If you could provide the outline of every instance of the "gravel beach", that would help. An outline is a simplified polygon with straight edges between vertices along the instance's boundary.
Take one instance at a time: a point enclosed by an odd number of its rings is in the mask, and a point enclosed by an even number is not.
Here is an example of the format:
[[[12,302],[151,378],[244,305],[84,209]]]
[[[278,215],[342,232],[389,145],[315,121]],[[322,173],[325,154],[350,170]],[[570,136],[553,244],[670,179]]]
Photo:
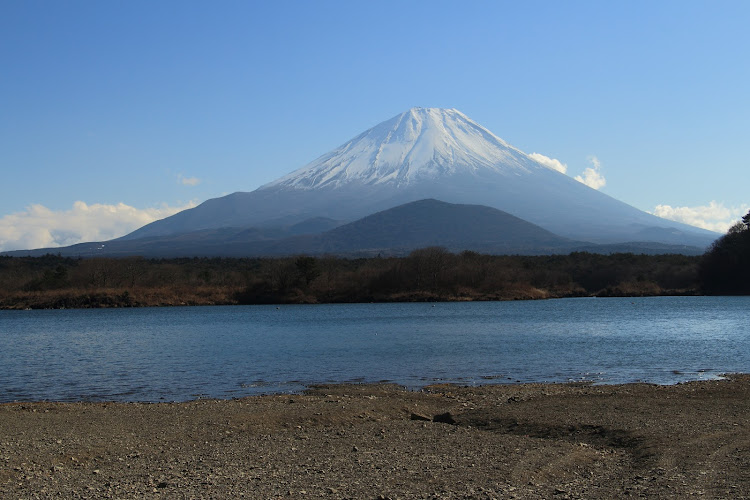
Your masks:
[[[673,498],[750,498],[750,375],[733,375],[725,380],[694,382],[670,386],[639,384],[603,386],[572,384],[493,385],[480,387],[432,386],[415,393],[390,385],[345,385],[317,386],[300,395],[271,395],[232,400],[203,400],[181,403],[8,403],[0,405],[0,498],[364,498],[607,498],[638,497]]]

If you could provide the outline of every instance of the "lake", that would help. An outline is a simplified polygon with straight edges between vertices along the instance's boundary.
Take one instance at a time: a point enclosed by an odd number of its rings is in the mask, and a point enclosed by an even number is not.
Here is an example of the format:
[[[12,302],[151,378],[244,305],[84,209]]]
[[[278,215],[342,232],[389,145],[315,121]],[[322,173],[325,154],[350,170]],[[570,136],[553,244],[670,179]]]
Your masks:
[[[40,400],[69,401],[182,401],[205,397],[228,398],[264,393],[294,392],[314,383],[388,381],[414,388],[443,381],[469,385],[496,383],[588,381],[594,383],[624,383],[640,381],[661,384],[719,377],[724,372],[750,372],[750,297],[654,297],[646,298],[590,298],[508,302],[358,304],[9,311],[0,311],[0,396],[1,402]]]

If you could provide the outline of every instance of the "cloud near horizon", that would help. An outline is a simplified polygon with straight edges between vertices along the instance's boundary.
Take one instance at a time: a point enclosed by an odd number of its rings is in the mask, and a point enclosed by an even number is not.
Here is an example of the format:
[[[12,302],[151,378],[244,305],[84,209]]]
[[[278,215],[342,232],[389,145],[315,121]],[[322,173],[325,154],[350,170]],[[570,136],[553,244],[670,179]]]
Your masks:
[[[573,178],[576,180],[594,189],[598,190],[606,185],[606,180],[601,172],[601,164],[597,157],[593,156],[589,157],[592,167],[586,168],[583,173],[583,176],[579,175]]]
[[[122,236],[151,222],[174,214],[185,209],[194,207],[197,203],[191,202],[181,206],[171,207],[165,204],[160,207],[140,209],[121,203],[115,205],[99,204],[89,205],[82,201],[76,201],[70,210],[52,210],[40,204],[33,204],[24,211],[3,216],[0,220],[0,251],[21,250],[67,246],[83,242],[108,240]]]
[[[694,226],[713,231],[724,233],[733,225],[740,221],[741,217],[748,213],[750,206],[746,205],[742,205],[738,207],[726,207],[722,204],[712,200],[708,205],[692,207],[673,207],[669,205],[657,205],[651,213],[657,216],[667,219],[688,224]]]
[[[529,157],[550,168],[558,171],[564,174],[568,173],[567,172],[567,165],[557,160],[538,153],[530,153]]]

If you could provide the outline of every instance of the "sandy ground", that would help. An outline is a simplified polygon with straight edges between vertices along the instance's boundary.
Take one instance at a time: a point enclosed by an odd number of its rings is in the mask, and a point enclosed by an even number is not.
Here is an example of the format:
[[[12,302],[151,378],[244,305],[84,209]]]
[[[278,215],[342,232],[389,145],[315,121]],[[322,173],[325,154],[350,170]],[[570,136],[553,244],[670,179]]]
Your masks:
[[[532,384],[478,387],[434,386],[415,393],[392,386],[323,386],[310,389],[306,394],[265,396],[225,401],[206,400],[171,404],[101,403],[13,403],[0,405],[0,498],[234,498],[612,498],[635,497],[674,498],[750,498],[750,376],[742,375],[723,381],[697,382],[673,386],[635,385],[608,386]]]

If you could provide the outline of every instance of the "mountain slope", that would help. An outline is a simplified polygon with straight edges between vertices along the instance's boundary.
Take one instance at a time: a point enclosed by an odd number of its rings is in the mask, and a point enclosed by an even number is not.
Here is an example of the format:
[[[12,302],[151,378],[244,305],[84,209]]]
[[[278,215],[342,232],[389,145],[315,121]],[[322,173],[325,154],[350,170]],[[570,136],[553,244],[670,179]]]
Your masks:
[[[499,210],[484,206],[451,204],[431,199],[406,204],[371,215],[328,232],[321,236],[321,250],[339,252],[372,249],[399,249],[410,250],[432,246],[442,246],[454,251],[467,250],[485,251],[491,253],[522,252],[543,252],[555,249],[569,249],[580,243],[557,236],[539,227]]]
[[[223,227],[266,227],[288,225],[315,217],[352,221],[376,212],[417,200],[432,198],[451,203],[486,205],[509,213],[567,238],[603,243],[645,241],[706,247],[718,234],[653,216],[590,188],[536,161],[456,110],[413,108],[363,133],[304,167],[250,193],[240,192],[207,201],[199,206],[146,226],[122,238],[126,240]]]
[[[416,249],[437,246],[456,252],[471,250],[488,254],[519,254],[534,255],[586,251],[596,253],[629,252],[636,253],[675,253],[698,254],[701,250],[694,247],[679,247],[656,243],[635,243],[611,245],[599,245],[567,239],[499,210],[485,206],[452,204],[429,199],[413,202],[379,212],[319,234],[311,234],[312,228],[337,226],[337,222],[328,220],[311,220],[301,225],[284,228],[231,228],[209,229],[171,235],[105,242],[80,244],[64,248],[9,252],[8,255],[42,255],[52,252],[74,257],[121,257],[138,255],[149,257],[253,257],[307,254],[312,255],[333,254],[343,256],[405,255]]]
[[[453,251],[472,250],[487,253],[510,253],[539,254],[559,252],[564,253],[584,244],[563,238],[499,210],[484,206],[451,204],[429,199],[413,202],[376,213],[322,234],[287,239],[264,244],[264,254],[271,255],[304,253],[308,254],[369,255],[380,253],[391,255],[402,255],[416,249],[439,245]]]

